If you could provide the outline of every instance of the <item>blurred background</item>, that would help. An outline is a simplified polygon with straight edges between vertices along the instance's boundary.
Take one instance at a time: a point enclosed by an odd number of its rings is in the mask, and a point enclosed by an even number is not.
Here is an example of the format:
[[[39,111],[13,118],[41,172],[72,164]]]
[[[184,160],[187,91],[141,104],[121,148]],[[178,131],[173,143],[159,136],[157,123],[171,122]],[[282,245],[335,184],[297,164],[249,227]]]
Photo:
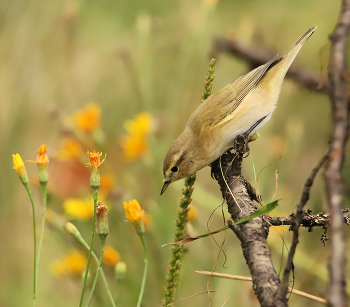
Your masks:
[[[303,1],[176,0],[172,1],[147,0],[61,1],[0,1],[0,229],[1,233],[0,280],[0,306],[31,305],[33,244],[31,205],[27,194],[12,169],[12,154],[19,153],[24,161],[36,159],[35,151],[44,143],[48,146],[50,180],[47,219],[39,273],[37,306],[78,306],[81,289],[81,276],[87,252],[62,230],[62,225],[67,221],[74,223],[89,243],[91,232],[92,196],[89,180],[90,171],[84,166],[88,161],[85,150],[98,150],[108,155],[101,169],[102,180],[99,198],[109,206],[110,234],[106,242],[111,247],[110,258],[103,266],[118,306],[136,306],[144,263],[141,243],[132,225],[126,221],[123,202],[136,199],[147,214],[147,241],[150,252],[150,262],[143,306],[159,306],[164,294],[166,268],[171,248],[160,245],[171,242],[183,181],[173,183],[163,196],[159,196],[162,185],[162,163],[168,148],[181,132],[189,116],[199,103],[210,58],[212,44],[214,37],[225,37],[282,54],[310,27],[318,24],[318,28],[294,61],[308,71],[325,76],[329,51],[329,34],[333,31],[340,7],[340,1],[311,0]],[[274,199],[282,199],[276,212],[281,216],[290,214],[298,202],[305,180],[324,152],[331,128],[329,97],[300,88],[287,79],[282,89],[277,109],[269,123],[260,130],[261,137],[251,145],[251,153],[242,166],[246,177],[255,187],[254,167],[257,174],[265,167],[259,178],[259,190],[265,202],[269,202],[276,190],[275,170],[279,164],[278,188]],[[211,306],[206,293],[208,278],[194,274],[195,270],[212,270],[216,264],[216,272],[250,276],[238,240],[231,231],[214,236],[225,252],[217,260],[220,250],[211,237],[187,244],[181,275],[177,306]],[[324,248],[320,240],[323,229],[302,230],[295,261],[295,288],[324,298],[327,284],[327,270],[328,244]],[[193,236],[223,227],[222,211],[228,216],[226,206],[221,209],[222,199],[217,183],[210,177],[210,168],[197,172],[189,230]],[[226,299],[232,305],[259,306],[250,283],[211,278],[209,288],[217,292],[211,294],[214,306],[222,306]],[[246,63],[229,55],[218,54],[213,91],[215,92],[248,71]],[[289,247],[291,235],[286,227],[270,229],[269,243],[277,273],[286,258],[282,236]],[[323,182],[320,174],[313,186],[308,206],[314,213],[327,211]],[[35,201],[39,236],[42,207],[36,164],[25,163]],[[93,306],[111,306],[104,287],[99,282]],[[291,306],[320,306],[315,302],[292,295],[290,301]],[[122,280],[116,280],[113,267],[119,261],[126,262],[127,270]],[[344,166],[345,204],[349,199],[349,161]],[[97,237],[93,248],[99,253],[99,242]]]

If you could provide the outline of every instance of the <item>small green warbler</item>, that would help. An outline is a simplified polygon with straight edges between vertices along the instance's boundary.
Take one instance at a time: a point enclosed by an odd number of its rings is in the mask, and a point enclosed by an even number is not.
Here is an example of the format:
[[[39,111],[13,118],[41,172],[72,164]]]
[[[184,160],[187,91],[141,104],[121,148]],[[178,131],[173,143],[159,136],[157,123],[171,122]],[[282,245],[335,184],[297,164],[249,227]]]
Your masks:
[[[281,57],[276,57],[229,84],[200,104],[192,114],[189,119],[182,134],[178,137],[170,148],[165,158],[163,166],[163,187],[161,191],[161,196],[170,183],[194,173],[216,160],[229,148],[233,147],[236,136],[244,134],[249,138],[254,138],[257,132],[271,117],[276,105],[284,78],[289,68],[305,41],[313,34],[317,27],[312,27],[294,43],[290,49]]]

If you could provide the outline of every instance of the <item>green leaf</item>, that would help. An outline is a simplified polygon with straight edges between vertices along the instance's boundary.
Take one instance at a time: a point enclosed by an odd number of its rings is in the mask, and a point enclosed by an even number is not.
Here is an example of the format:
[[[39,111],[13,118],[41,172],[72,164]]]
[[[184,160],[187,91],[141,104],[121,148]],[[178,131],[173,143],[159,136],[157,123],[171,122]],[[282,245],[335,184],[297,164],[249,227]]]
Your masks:
[[[270,212],[275,209],[278,205],[278,201],[280,200],[276,200],[266,205],[260,209],[249,215],[233,223],[237,225],[238,225],[246,222],[253,219],[254,218],[264,215]]]
[[[275,201],[266,205],[260,209],[249,215],[235,222],[233,223],[237,225],[238,225],[246,222],[254,218],[261,216],[270,212],[275,209],[278,205],[278,200]],[[205,234],[194,237],[187,238],[183,240],[174,243],[170,243],[162,245],[163,248],[163,246],[176,245],[180,245],[184,244],[203,238],[210,236],[223,231],[229,229],[229,226],[226,226],[222,228]]]

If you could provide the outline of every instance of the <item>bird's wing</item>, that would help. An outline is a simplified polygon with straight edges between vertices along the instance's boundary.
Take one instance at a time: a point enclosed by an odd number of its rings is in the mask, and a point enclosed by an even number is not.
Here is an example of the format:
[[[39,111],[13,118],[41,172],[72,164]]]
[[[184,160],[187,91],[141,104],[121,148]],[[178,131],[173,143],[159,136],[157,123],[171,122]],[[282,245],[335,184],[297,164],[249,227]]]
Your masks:
[[[189,125],[191,129],[195,134],[199,134],[204,130],[210,130],[215,127],[219,126],[233,118],[234,112],[244,98],[257,84],[265,74],[269,67],[273,66],[275,62],[279,60],[276,57],[265,64],[253,70],[247,74],[241,77],[232,83],[226,86],[218,92],[208,98],[192,115],[189,121]]]

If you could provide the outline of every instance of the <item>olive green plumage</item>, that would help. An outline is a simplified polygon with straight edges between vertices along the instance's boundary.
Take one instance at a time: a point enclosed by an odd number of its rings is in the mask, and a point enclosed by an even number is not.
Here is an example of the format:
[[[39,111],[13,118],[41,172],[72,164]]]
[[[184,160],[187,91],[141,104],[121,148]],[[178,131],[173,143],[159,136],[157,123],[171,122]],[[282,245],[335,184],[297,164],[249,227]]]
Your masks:
[[[284,78],[289,68],[303,44],[313,33],[317,27],[313,27],[294,43],[290,49],[281,57],[276,57],[229,84],[203,102],[191,115],[182,134],[178,137],[170,148],[165,158],[163,168],[163,176],[164,184],[162,194],[168,185],[172,182],[194,173],[219,158],[228,148],[232,147],[235,137],[241,134],[251,136],[269,120],[275,108]]]

